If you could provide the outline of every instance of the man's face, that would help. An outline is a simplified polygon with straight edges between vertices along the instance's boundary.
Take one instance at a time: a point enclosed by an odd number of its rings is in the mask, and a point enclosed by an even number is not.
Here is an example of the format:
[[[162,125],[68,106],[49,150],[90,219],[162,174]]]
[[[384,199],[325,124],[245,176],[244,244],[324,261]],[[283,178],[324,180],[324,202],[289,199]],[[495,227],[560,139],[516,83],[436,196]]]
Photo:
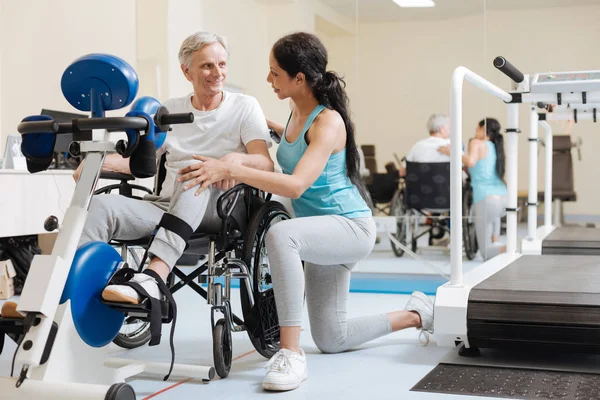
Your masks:
[[[201,49],[193,53],[191,62],[189,68],[181,64],[181,68],[188,81],[192,83],[196,95],[201,96],[213,96],[221,93],[227,74],[227,66],[228,54],[224,47],[219,42],[203,46]]]

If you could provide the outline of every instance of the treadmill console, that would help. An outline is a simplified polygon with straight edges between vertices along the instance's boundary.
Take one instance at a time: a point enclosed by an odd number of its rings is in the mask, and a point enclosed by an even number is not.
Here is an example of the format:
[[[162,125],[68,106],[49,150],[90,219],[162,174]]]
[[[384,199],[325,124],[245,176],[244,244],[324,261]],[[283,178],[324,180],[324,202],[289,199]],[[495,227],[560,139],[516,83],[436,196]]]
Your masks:
[[[530,85],[531,93],[552,93],[587,92],[600,90],[600,71],[579,71],[575,72],[538,73],[534,75],[533,79]]]

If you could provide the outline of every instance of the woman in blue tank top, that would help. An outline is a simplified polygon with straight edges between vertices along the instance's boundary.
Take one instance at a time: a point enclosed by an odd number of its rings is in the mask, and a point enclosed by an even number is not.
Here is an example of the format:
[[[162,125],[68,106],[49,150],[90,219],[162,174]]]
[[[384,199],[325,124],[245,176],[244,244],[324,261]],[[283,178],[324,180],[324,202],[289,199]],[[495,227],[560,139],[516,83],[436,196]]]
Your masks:
[[[293,106],[286,126],[267,121],[281,138],[276,157],[283,173],[263,171],[203,157],[197,157],[204,162],[193,176],[202,184],[201,189],[215,182],[230,179],[291,199],[296,218],[277,223],[269,229],[266,240],[280,327],[280,351],[269,361],[262,387],[267,390],[289,390],[297,388],[307,377],[306,357],[299,344],[305,293],[313,341],[324,354],[342,352],[391,332],[410,327],[431,331],[433,324],[433,304],[423,293],[415,292],[404,309],[384,314],[348,319],[346,305],[349,291],[351,271],[357,262],[367,257],[375,245],[376,229],[359,176],[359,154],[355,140],[353,123],[350,119],[344,81],[334,72],[327,70],[327,50],[316,36],[306,33],[295,33],[282,38],[274,44],[269,59],[270,69],[267,80],[280,100],[291,98]]]
[[[505,171],[505,157],[503,137],[500,132],[501,126],[497,119],[487,118],[478,123],[475,134],[475,138],[470,141],[468,153],[462,155],[462,163],[469,168],[469,173],[473,190],[474,214],[475,228],[477,240],[482,257],[487,260],[506,250],[505,246],[494,242],[494,237],[497,233],[500,219],[505,213],[505,209],[507,202],[507,188],[503,180]],[[439,150],[446,154],[450,152],[449,148],[445,147]]]

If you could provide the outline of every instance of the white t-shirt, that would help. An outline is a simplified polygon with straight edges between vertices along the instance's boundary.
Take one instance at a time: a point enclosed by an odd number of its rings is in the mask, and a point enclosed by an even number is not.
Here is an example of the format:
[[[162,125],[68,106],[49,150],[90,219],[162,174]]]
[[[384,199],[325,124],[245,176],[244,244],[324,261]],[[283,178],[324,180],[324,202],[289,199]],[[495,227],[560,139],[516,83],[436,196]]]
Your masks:
[[[450,145],[450,138],[442,138],[434,136],[430,136],[417,142],[411,149],[406,157],[406,161],[413,162],[429,163],[436,162],[450,162],[450,157],[439,152],[437,148],[444,146]]]
[[[264,140],[269,148],[272,144],[265,117],[257,100],[253,97],[244,94],[224,92],[224,97],[221,103],[215,110],[205,111],[199,111],[192,106],[191,100],[193,92],[186,96],[167,100],[163,105],[172,113],[185,113],[192,112],[195,118],[193,123],[172,125],[172,131],[168,132],[164,144],[157,151],[157,159],[166,152],[166,177],[161,190],[160,196],[170,196],[173,191],[175,179],[178,171],[182,168],[198,161],[193,159],[192,155],[199,155],[215,158],[220,158],[232,152],[247,153],[246,145],[253,140]]]

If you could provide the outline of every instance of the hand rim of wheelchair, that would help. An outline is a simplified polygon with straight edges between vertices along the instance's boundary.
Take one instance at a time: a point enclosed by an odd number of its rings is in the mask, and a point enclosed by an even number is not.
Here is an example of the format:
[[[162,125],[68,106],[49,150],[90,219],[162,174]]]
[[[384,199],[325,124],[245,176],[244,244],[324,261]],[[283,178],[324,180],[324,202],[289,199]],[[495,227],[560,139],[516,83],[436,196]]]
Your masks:
[[[242,305],[242,311],[245,321],[250,313],[250,304],[248,300],[248,295],[253,295],[255,304],[273,299],[273,288],[264,290],[265,268],[255,256],[257,247],[261,249],[261,256],[267,255],[262,253],[265,248],[265,241],[266,233],[274,220],[280,216],[283,220],[290,219],[290,215],[282,204],[274,201],[268,201],[261,205],[248,225],[247,232],[247,237],[253,237],[252,243],[245,241],[242,260],[248,265],[253,293],[248,294],[244,285],[240,285],[240,294]],[[279,349],[279,327],[276,313],[276,309],[270,309],[267,302],[266,307],[270,315],[260,315],[262,328],[268,330],[267,334],[262,333],[260,337],[256,336],[247,328],[247,333],[253,345],[259,354],[266,358],[272,357]],[[260,279],[256,272],[260,272]]]

